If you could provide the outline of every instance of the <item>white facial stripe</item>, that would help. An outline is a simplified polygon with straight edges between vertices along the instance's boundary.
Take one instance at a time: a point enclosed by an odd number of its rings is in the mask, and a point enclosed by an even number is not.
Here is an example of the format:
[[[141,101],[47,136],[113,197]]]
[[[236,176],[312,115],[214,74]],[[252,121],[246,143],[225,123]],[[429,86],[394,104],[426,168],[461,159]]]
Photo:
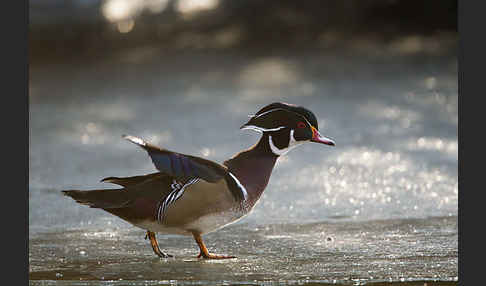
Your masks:
[[[244,200],[247,200],[248,196],[248,194],[245,187],[241,184],[239,180],[230,172],[228,172],[230,176],[231,176],[238,186],[242,192],[244,197]]]
[[[243,130],[248,129],[254,130],[259,132],[263,132],[276,131],[280,130],[287,127],[284,126],[280,126],[275,128],[268,129],[252,125],[249,125],[242,128]]]
[[[290,132],[289,142],[289,146],[285,148],[281,149],[274,145],[272,138],[272,136],[269,136],[269,145],[272,152],[273,153],[278,156],[282,156],[295,147],[305,142],[306,141],[297,141],[294,136],[294,131],[293,128]]]
[[[262,129],[257,127],[253,125],[247,125],[249,126],[244,126],[244,127],[240,129],[245,130],[253,130],[259,132],[261,132],[262,134],[263,130]]]
[[[271,109],[258,115],[254,116],[254,118],[257,118],[266,114],[279,110],[284,110],[281,108],[274,108],[276,109]]]
[[[286,151],[287,150],[283,149],[282,150],[275,146],[272,139],[272,136],[269,136],[269,145],[272,152],[274,154],[277,156],[280,156],[286,153]]]
[[[279,108],[276,108],[269,110],[258,115],[249,116],[252,117],[257,118],[266,114],[276,111],[280,110],[284,110],[285,112],[285,109]],[[305,121],[309,126],[313,126],[307,119],[306,117],[300,114],[296,113],[298,116],[305,120]],[[275,131],[273,130],[267,130],[270,131]],[[284,128],[283,126],[282,128]],[[277,130],[279,130],[278,128]]]
[[[293,128],[290,132],[289,148],[288,146],[288,148],[289,150],[294,148],[295,147],[304,143],[306,142],[304,141],[297,141],[294,136],[294,132]]]

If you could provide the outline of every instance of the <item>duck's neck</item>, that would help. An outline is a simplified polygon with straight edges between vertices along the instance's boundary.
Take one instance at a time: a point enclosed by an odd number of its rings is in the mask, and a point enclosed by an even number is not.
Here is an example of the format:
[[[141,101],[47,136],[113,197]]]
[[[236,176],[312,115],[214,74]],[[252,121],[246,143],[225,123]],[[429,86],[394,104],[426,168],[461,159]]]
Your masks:
[[[222,163],[227,166],[229,171],[236,176],[246,189],[248,194],[248,203],[252,206],[257,202],[268,183],[272,171],[278,157],[272,151],[269,144],[269,134],[264,133],[257,144],[248,149],[237,154],[230,159]]]

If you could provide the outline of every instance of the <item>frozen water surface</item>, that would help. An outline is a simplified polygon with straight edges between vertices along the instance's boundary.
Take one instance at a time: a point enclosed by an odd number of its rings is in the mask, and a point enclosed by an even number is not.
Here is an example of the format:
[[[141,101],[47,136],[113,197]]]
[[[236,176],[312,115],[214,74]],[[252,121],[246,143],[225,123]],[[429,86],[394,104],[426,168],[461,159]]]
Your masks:
[[[32,285],[144,285],[167,284],[298,284],[315,283],[368,284],[409,282],[401,285],[448,285],[457,283],[458,143],[458,112],[457,61],[450,57],[376,55],[368,58],[328,57],[316,53],[254,57],[236,53],[214,53],[144,58],[144,52],[115,55],[94,64],[30,66],[29,230],[29,277]],[[215,253],[236,255],[237,259],[221,261],[201,261],[195,258],[199,250],[191,237],[158,236],[161,247],[176,258],[159,260],[153,253],[143,231],[103,211],[80,205],[59,193],[64,189],[85,189],[113,187],[98,181],[107,176],[127,176],[153,172],[154,168],[145,152],[121,138],[121,134],[132,134],[169,149],[205,157],[220,162],[257,141],[259,134],[238,129],[258,108],[275,101],[283,101],[308,107],[318,116],[320,133],[334,139],[338,145],[332,147],[309,143],[295,149],[279,160],[264,194],[252,213],[237,223],[205,236],[208,248]]]

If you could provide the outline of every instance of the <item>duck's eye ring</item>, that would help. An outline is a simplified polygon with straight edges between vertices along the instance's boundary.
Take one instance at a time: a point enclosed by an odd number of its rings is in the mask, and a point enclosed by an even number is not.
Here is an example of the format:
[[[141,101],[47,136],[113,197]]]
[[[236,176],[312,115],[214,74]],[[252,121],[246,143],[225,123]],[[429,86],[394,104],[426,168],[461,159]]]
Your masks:
[[[306,127],[306,124],[303,122],[298,122],[297,125],[298,128],[302,128]]]

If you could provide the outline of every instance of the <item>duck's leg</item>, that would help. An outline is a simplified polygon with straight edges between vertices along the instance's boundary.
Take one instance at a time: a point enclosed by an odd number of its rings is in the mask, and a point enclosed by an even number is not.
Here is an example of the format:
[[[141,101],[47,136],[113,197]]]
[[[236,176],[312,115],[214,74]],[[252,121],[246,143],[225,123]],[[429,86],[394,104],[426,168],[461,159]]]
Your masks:
[[[226,259],[237,258],[234,256],[229,256],[217,255],[209,253],[209,252],[204,243],[200,234],[198,233],[193,233],[194,238],[198,245],[200,249],[200,253],[197,257],[197,258],[212,259]]]
[[[153,250],[155,254],[162,258],[166,258],[173,257],[173,256],[162,252],[159,247],[158,243],[156,239],[155,233],[147,230],[147,233],[145,239],[149,238]]]

